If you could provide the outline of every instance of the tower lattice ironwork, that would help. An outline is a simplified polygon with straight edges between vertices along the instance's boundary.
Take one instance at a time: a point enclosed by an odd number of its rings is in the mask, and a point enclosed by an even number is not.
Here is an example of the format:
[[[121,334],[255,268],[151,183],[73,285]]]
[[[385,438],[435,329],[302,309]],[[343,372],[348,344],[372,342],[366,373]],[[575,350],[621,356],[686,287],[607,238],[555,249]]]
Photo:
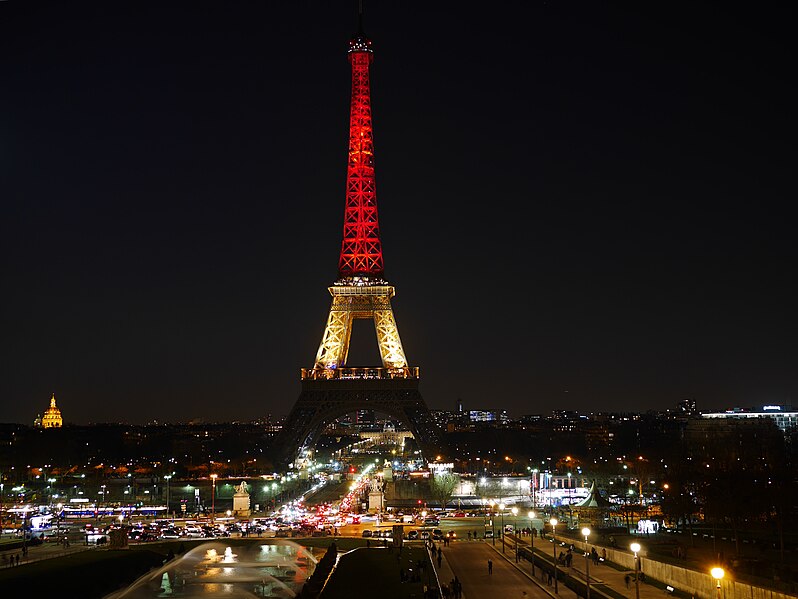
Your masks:
[[[433,421],[418,389],[419,369],[408,365],[391,305],[395,290],[385,279],[378,215],[374,161],[374,147],[369,70],[373,60],[371,43],[360,26],[359,33],[350,41],[348,54],[352,69],[352,90],[350,112],[349,145],[343,235],[338,270],[338,278],[330,288],[332,304],[313,368],[301,370],[302,392],[284,424],[276,443],[280,461],[289,461],[305,449],[313,446],[325,427],[337,418],[355,410],[370,409],[396,417],[413,433],[423,453],[428,456],[441,447],[440,429]],[[382,365],[373,367],[347,367],[347,360],[354,319],[373,319]]]

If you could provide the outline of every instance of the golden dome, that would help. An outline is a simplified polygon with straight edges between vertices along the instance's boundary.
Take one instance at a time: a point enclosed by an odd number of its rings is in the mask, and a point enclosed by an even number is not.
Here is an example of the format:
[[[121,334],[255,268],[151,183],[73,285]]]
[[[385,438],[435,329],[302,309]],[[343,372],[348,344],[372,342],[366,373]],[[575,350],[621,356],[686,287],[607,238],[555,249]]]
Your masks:
[[[56,405],[56,400],[53,392],[50,402],[50,405],[45,412],[41,421],[42,428],[54,428],[61,427],[63,423],[60,410]]]

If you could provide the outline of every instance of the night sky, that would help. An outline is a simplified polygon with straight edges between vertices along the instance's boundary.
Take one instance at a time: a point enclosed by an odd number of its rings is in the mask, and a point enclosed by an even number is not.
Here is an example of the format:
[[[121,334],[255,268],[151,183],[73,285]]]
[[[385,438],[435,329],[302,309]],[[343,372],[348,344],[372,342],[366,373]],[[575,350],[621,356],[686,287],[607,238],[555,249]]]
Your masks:
[[[796,316],[796,160],[794,12],[780,4],[701,3],[496,2],[478,9],[465,2],[367,1],[364,27],[376,51],[371,73],[378,195],[386,277],[397,288],[393,306],[408,360],[422,369],[421,390],[430,408],[504,408],[513,416],[562,409],[593,411],[663,410],[690,396],[702,410],[798,401],[798,320]],[[328,313],[341,242],[351,80],[346,46],[356,27],[356,1],[278,2],[0,2],[0,248],[1,252],[0,422],[31,423],[54,391],[67,422],[232,421],[287,413],[300,393],[299,368],[312,366]],[[349,366],[379,364],[373,327],[360,320],[355,328]]]

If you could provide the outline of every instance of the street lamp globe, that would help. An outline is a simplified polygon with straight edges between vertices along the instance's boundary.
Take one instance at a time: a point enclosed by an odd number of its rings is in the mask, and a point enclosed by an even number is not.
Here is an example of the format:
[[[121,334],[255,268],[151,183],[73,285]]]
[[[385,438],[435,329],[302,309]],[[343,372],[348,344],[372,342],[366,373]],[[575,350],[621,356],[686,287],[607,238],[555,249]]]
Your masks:
[[[511,510],[511,511],[515,517],[518,513],[518,509],[517,507],[513,507]]]
[[[528,514],[528,516],[530,520],[535,518],[535,512],[533,511],[529,511]]]
[[[581,530],[583,536],[587,539],[589,536],[591,532],[589,528],[585,527]]]
[[[711,569],[711,574],[714,579],[720,584],[720,580],[724,577],[725,572],[724,572],[723,568],[717,567]]]
[[[556,518],[551,518],[549,524],[553,527],[557,527],[555,526],[559,523],[558,522]]]
[[[638,543],[632,543],[630,546],[631,551],[636,554],[640,551],[641,547],[642,546]]]

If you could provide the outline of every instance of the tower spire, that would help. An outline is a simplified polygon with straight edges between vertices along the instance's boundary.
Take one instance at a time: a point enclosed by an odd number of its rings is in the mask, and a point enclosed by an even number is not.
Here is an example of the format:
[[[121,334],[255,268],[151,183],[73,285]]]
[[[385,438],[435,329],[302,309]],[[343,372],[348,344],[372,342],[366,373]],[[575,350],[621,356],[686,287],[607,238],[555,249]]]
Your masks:
[[[348,57],[352,67],[352,85],[350,109],[350,122],[346,196],[342,246],[339,261],[339,279],[345,282],[355,279],[381,281],[384,272],[382,250],[379,232],[374,162],[374,146],[371,107],[369,68],[373,58],[371,43],[362,30],[362,0],[359,5],[359,32],[349,43]]]

